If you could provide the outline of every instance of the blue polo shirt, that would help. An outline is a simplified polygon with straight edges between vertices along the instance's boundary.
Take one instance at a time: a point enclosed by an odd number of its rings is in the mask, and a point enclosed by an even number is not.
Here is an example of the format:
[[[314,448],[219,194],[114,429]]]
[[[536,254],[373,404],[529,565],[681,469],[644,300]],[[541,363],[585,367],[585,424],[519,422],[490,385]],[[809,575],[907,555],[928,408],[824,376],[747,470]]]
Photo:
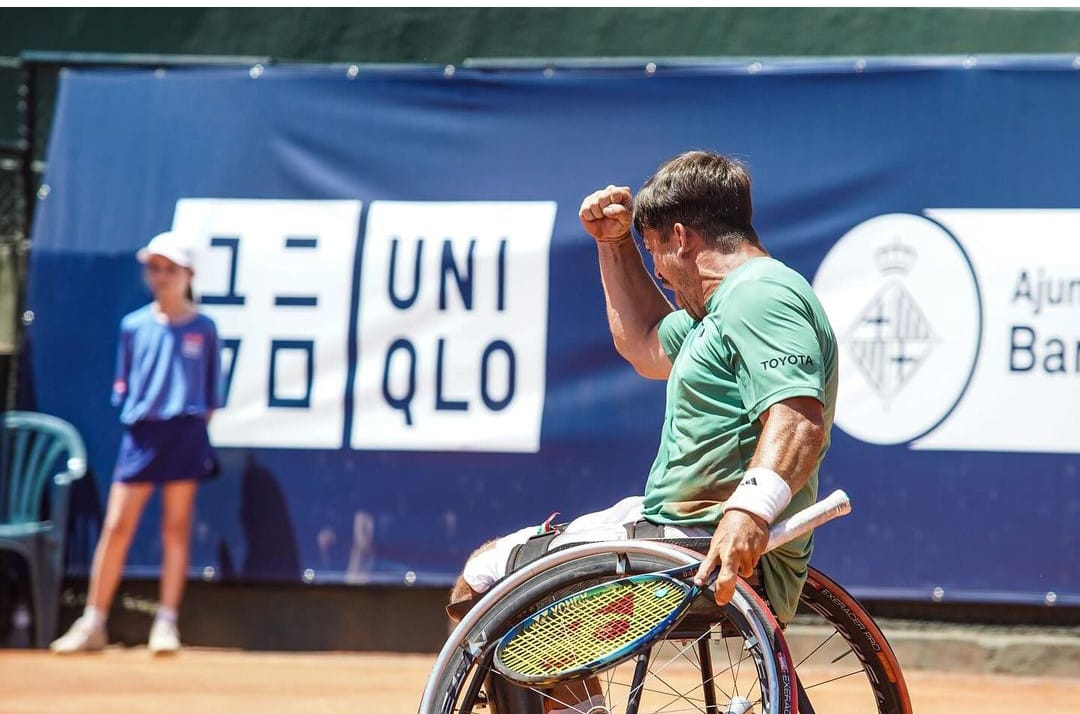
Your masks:
[[[121,322],[116,371],[112,399],[113,405],[121,407],[120,421],[127,425],[142,421],[162,421],[181,416],[204,416],[223,405],[219,343],[215,323],[208,317],[199,313],[183,324],[161,323],[148,305],[125,316]]]

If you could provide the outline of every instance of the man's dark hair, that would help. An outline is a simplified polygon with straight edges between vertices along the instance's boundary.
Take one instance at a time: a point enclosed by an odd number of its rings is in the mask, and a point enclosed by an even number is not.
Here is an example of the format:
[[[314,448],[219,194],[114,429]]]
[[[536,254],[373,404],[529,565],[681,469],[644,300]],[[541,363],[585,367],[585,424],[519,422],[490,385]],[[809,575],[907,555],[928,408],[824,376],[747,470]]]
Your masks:
[[[688,151],[664,162],[644,184],[635,198],[633,211],[634,227],[642,236],[645,229],[658,230],[665,239],[676,222],[693,229],[724,252],[735,252],[743,241],[760,246],[757,235],[751,224],[752,210],[749,173],[741,163],[722,155],[705,151]]]

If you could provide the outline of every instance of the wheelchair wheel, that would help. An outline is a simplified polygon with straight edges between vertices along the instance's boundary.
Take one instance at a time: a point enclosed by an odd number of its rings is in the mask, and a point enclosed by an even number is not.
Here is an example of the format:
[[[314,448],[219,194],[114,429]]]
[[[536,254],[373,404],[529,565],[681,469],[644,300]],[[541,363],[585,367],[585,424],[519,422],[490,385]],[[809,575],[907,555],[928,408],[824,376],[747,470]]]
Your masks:
[[[632,714],[655,712],[732,712],[736,714],[794,714],[795,688],[793,662],[777,623],[767,606],[750,587],[740,581],[731,604],[720,609],[707,598],[701,597],[668,639],[628,662],[597,675],[610,712]],[[545,699],[557,709],[571,706],[553,697],[553,691],[520,689],[501,679],[491,668],[494,648],[502,634],[531,612],[572,590],[631,574],[659,570],[696,561],[697,554],[677,547],[641,541],[582,544],[553,553],[504,578],[476,604],[453,632],[432,670],[419,710],[421,714],[530,714],[541,711]]]
[[[902,673],[892,649],[878,626],[855,599],[835,582],[811,567],[801,597],[799,614],[786,632],[796,666],[798,681],[798,710],[800,714],[851,712],[889,714],[911,714],[911,703]]]

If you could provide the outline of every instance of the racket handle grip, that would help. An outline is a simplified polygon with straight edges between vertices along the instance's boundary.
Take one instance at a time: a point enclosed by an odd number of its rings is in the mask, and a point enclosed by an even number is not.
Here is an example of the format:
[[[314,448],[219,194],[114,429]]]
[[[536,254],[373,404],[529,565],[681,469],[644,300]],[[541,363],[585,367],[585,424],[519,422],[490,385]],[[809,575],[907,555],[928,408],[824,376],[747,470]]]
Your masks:
[[[769,540],[766,548],[767,552],[779,547],[809,532],[818,526],[837,517],[850,513],[851,507],[848,495],[842,490],[836,490],[828,496],[790,517],[775,524],[770,530]]]

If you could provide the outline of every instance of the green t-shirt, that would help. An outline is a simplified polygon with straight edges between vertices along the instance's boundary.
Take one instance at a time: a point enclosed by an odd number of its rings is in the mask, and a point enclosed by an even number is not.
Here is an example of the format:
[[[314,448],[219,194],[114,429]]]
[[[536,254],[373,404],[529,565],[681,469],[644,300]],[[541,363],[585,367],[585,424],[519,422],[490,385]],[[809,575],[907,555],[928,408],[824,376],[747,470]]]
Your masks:
[[[827,435],[813,473],[780,518],[786,517],[812,504],[817,498],[818,468],[829,445],[828,433],[833,421],[837,384],[837,351],[835,338],[824,311],[806,279],[777,260],[763,257],[750,260],[730,272],[706,302],[707,316],[698,323],[682,309],[667,315],[659,325],[659,338],[673,366],[667,382],[666,408],[658,454],[650,472],[644,495],[644,515],[652,522],[677,525],[715,526],[723,514],[724,504],[743,476],[756,449],[762,428],[759,418],[771,405],[789,398],[807,396],[821,401]],[[772,605],[783,622],[794,616],[812,547],[812,534],[765,555],[761,566]]]

